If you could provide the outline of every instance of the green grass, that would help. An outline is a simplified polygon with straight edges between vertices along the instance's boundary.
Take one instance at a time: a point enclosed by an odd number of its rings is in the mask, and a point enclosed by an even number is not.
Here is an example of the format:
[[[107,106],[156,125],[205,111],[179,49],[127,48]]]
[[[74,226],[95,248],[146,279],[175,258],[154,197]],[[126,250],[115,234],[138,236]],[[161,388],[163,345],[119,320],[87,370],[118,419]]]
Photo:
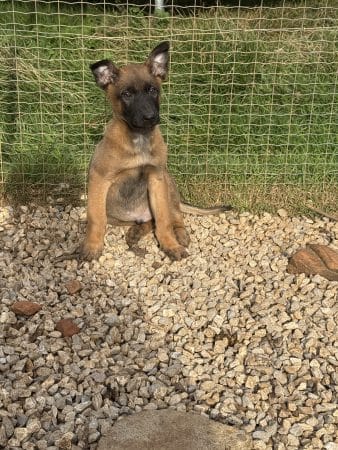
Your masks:
[[[151,48],[161,40],[170,39],[172,47],[170,76],[162,92],[162,130],[169,147],[169,165],[186,199],[205,205],[216,201],[233,203],[236,207],[256,210],[285,206],[300,211],[309,199],[329,209],[336,209],[338,188],[337,77],[338,66],[337,49],[338,9],[321,7],[321,2],[313,2],[313,8],[304,8],[299,1],[296,7],[252,9],[223,8],[200,10],[194,18],[182,10],[173,17],[149,17],[140,9],[109,11],[93,5],[85,7],[62,5],[58,15],[55,3],[22,2],[11,2],[1,1],[0,17],[0,131],[2,190],[22,202],[32,197],[63,196],[67,200],[78,201],[84,190],[87,166],[95,144],[99,139],[111,112],[102,93],[95,85],[88,67],[91,62],[110,57],[117,64],[144,60]],[[69,185],[69,189],[61,190],[64,184]]]

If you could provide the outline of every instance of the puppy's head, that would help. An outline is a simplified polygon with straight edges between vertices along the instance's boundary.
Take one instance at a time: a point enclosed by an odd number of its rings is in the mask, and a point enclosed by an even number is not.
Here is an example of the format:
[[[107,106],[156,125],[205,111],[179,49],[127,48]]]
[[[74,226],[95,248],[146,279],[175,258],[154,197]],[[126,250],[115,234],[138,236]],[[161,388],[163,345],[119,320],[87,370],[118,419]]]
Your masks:
[[[96,83],[105,91],[107,96],[110,100],[115,114],[120,118],[124,120],[133,131],[143,132],[150,131],[160,122],[159,104],[161,83],[166,77],[168,71],[169,49],[169,42],[163,42],[153,49],[146,61],[142,64],[131,64],[118,68],[109,60],[103,60],[91,65],[91,69],[95,77]]]

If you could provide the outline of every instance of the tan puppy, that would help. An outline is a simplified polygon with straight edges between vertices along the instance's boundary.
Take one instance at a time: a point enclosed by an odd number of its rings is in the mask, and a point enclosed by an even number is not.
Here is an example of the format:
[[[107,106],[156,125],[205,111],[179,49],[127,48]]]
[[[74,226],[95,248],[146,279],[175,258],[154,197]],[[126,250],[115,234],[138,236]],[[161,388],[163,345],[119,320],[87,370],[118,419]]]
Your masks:
[[[114,225],[131,225],[126,237],[129,248],[135,247],[142,236],[155,228],[155,234],[162,250],[173,260],[180,260],[188,255],[186,248],[189,243],[189,237],[184,226],[181,210],[199,214],[210,214],[219,212],[228,208],[211,208],[205,210],[181,204],[176,186],[167,169],[167,149],[158,126],[160,118],[159,112],[161,83],[167,75],[169,54],[169,42],[162,42],[150,54],[147,60],[142,64],[130,64],[119,69],[109,60],[99,61],[91,66],[96,82],[105,92],[112,106],[114,118],[107,126],[103,137],[96,148],[90,164],[89,177],[87,219],[87,228],[85,238],[79,249],[81,257],[89,260],[98,258],[102,253],[107,222]]]

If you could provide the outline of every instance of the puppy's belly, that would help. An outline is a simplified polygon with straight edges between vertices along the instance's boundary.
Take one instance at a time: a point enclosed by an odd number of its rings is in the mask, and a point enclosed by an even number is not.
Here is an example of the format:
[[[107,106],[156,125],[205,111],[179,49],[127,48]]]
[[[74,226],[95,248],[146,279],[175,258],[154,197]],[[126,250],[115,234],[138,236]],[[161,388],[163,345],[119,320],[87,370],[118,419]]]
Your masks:
[[[118,190],[110,190],[108,193],[106,206],[107,208],[107,216],[110,218],[116,219],[123,222],[131,222],[129,221],[140,223],[146,222],[152,219],[152,215],[149,204],[147,186],[142,179],[141,182],[137,182],[137,180],[130,179],[122,185]]]
[[[107,217],[113,219],[124,222],[135,222],[140,223],[147,222],[152,219],[152,215],[149,204],[148,196],[146,190],[139,190],[138,195],[124,196],[120,192],[112,194],[110,191],[108,194],[106,208],[107,206]]]
[[[149,207],[145,207],[141,205],[137,208],[132,209],[116,208],[112,208],[112,210],[108,212],[108,216],[116,219],[120,221],[127,222],[131,221],[139,223],[143,223],[152,220],[152,215]]]

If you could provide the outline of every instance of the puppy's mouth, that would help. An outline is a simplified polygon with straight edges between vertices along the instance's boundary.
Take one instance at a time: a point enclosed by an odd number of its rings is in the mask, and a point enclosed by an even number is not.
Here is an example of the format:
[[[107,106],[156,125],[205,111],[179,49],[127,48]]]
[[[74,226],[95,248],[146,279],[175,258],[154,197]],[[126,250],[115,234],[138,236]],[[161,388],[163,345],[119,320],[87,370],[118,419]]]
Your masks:
[[[139,123],[127,122],[130,128],[131,128],[138,131],[143,131],[141,130],[149,131],[153,129],[154,127],[160,123],[160,118],[158,117],[157,119],[150,121],[145,121],[141,124]]]

